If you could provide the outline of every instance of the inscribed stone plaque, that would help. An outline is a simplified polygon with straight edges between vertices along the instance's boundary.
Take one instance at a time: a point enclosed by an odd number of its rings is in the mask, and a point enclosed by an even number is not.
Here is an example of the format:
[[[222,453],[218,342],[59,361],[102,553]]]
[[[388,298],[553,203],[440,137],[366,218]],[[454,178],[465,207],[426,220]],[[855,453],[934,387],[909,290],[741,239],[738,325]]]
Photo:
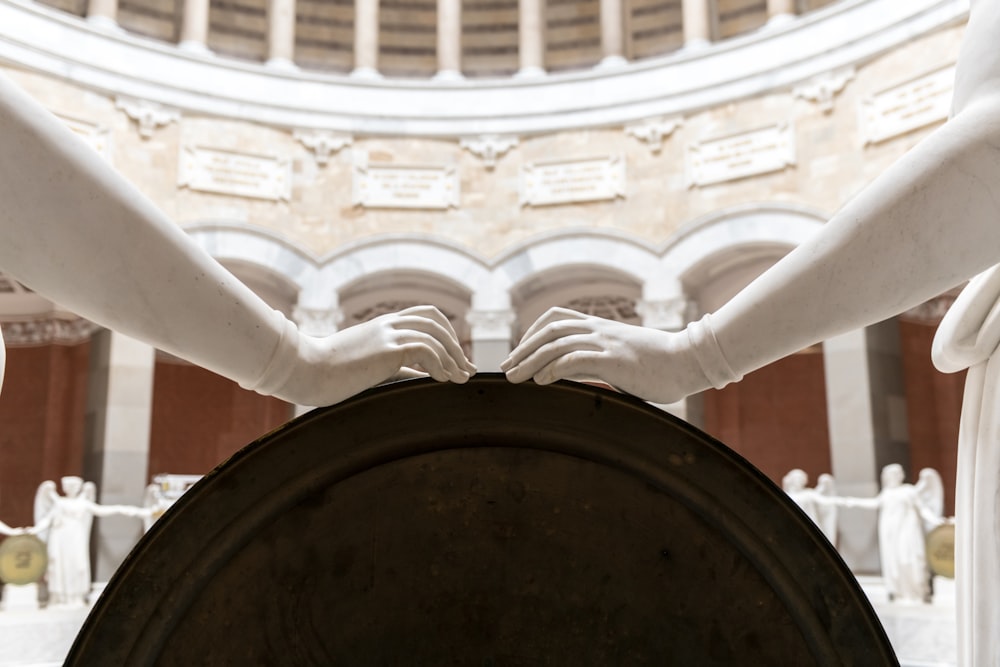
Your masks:
[[[66,125],[71,130],[101,155],[106,160],[110,162],[112,157],[111,152],[110,130],[107,127],[86,121],[61,115],[57,115]]]
[[[522,206],[538,206],[608,200],[625,196],[625,159],[621,156],[602,157],[528,163],[522,167],[520,201]]]
[[[874,94],[861,102],[861,112],[864,144],[877,143],[946,119],[950,111],[955,71],[954,66],[948,66]]]
[[[786,167],[795,164],[795,144],[793,127],[786,123],[742,133],[695,143],[687,147],[687,174],[689,187],[709,185],[782,170]]]
[[[454,165],[403,165],[392,163],[369,163],[366,153],[359,151],[355,158],[353,185],[353,204],[369,208],[445,209],[459,206],[460,184],[457,170]]]
[[[291,159],[244,153],[220,149],[186,146],[181,149],[178,185],[197,190],[253,198],[277,200],[288,200],[291,195]]]

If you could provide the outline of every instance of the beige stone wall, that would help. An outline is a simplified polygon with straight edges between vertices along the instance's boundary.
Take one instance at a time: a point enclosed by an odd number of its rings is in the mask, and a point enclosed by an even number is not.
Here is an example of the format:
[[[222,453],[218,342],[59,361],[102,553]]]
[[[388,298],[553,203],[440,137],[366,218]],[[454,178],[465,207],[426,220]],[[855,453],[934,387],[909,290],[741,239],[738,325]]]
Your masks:
[[[585,227],[617,230],[654,246],[664,244],[685,224],[733,207],[780,202],[830,215],[932,129],[928,127],[873,145],[862,146],[858,109],[864,97],[955,61],[961,29],[950,27],[862,66],[835,98],[832,111],[826,114],[817,104],[784,91],[688,115],[658,153],[617,126],[520,138],[520,144],[502,156],[492,171],[455,140],[356,136],[352,145],[333,155],[325,167],[287,128],[266,127],[233,120],[187,116],[156,129],[148,140],[141,138],[136,124],[106,96],[74,87],[64,81],[10,68],[4,70],[52,111],[109,129],[114,165],[181,225],[218,222],[241,223],[275,232],[318,257],[349,243],[382,235],[419,233],[446,239],[489,258],[544,233]],[[684,154],[690,143],[786,122],[794,128],[797,164],[776,173],[702,187],[687,187]],[[182,146],[197,146],[292,158],[294,187],[289,201],[270,201],[199,192],[178,185],[178,157]],[[372,163],[456,165],[461,180],[461,206],[447,210],[369,209],[352,205],[352,164],[357,151],[366,151]],[[521,207],[518,192],[521,166],[534,161],[623,155],[627,165],[627,196],[607,202],[536,207]]]

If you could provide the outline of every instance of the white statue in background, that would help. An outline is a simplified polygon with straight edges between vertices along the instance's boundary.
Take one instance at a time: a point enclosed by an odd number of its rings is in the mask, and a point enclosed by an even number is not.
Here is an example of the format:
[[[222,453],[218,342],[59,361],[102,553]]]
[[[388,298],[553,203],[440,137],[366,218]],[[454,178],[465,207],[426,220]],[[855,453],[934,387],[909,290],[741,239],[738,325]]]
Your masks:
[[[947,291],[1000,262],[1000,48],[1000,0],[973,0],[956,69],[952,117],[838,211],[814,237],[804,242],[719,309],[678,332],[666,332],[605,320],[560,308],[549,310],[533,324],[502,366],[512,383],[532,379],[545,385],[559,379],[596,379],[656,403],[670,403],[711,387],[720,388],[765,365],[828,338],[887,319]],[[1000,345],[1000,268],[994,268],[972,281],[946,316],[935,339],[934,360],[939,370],[954,371],[969,367],[960,433],[956,513],[956,595],[960,667],[1000,666],[1000,518],[995,499],[1000,493],[1000,355],[994,354]]]
[[[930,602],[930,570],[927,562],[925,523],[936,526],[944,522],[942,517],[936,516],[923,503],[915,485],[905,483],[905,472],[900,464],[889,464],[883,468],[881,476],[882,488],[879,494],[873,498],[841,498],[840,503],[847,507],[858,507],[878,510],[878,540],[883,580],[890,600],[901,602]]]
[[[819,485],[815,488],[808,488],[808,474],[802,469],[792,469],[782,478],[782,488],[786,493],[821,530],[826,538],[836,547],[836,519],[837,499],[832,496],[832,476],[824,474],[817,479],[822,482],[826,477],[830,482],[823,482],[829,488],[821,490]]]
[[[929,514],[934,517],[934,521],[925,523],[925,530],[928,532],[941,523],[944,519],[944,488],[940,474],[934,468],[924,468],[919,471],[917,482],[914,484],[923,505]]]
[[[782,479],[782,487],[785,492],[803,511],[814,523],[818,522],[818,505],[816,492],[808,487],[808,476],[805,471],[797,468],[789,471]]]
[[[838,544],[838,507],[835,500],[837,495],[834,477],[828,473],[824,473],[818,476],[816,486],[814,490],[820,499],[817,503],[817,516],[816,520],[821,530],[833,546],[836,548]]]
[[[119,505],[101,505],[96,502],[96,486],[76,476],[66,476],[61,479],[62,488],[65,495],[58,495],[54,481],[45,481],[37,489],[35,501],[35,525],[31,530],[39,535],[47,544],[48,562],[46,574],[50,606],[74,606],[85,605],[91,588],[90,549],[90,533],[94,516],[106,516],[117,514],[138,517],[144,516],[145,512],[142,508]]]
[[[404,367],[416,367],[440,381],[466,382],[475,369],[463,353],[451,324],[435,307],[421,306],[382,316],[325,337],[306,336],[280,312],[274,310],[190,240],[186,234],[59,120],[0,74],[0,136],[3,140],[0,169],[0,269],[60,306],[101,325],[143,341],[238,382],[243,387],[311,407],[332,404],[392,377]],[[3,353],[0,345],[0,378],[3,370]]]

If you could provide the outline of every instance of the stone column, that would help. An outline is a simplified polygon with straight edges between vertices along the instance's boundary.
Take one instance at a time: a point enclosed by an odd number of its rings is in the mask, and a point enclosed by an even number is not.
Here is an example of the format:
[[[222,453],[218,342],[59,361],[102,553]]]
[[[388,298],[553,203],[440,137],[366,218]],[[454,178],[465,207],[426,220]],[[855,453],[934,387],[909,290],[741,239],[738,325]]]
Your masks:
[[[270,0],[268,14],[268,56],[267,65],[284,69],[294,69],[295,34],[296,20],[296,0]]]
[[[832,471],[839,495],[869,497],[878,494],[881,468],[890,463],[899,463],[909,469],[909,450],[898,321],[894,318],[878,324],[833,338],[823,344]],[[840,533],[839,550],[847,563],[855,572],[873,572],[879,569],[877,546],[877,511],[841,508],[839,513]]]
[[[545,23],[543,8],[543,0],[519,0],[519,52],[520,68],[516,76],[523,77],[541,76],[545,74],[544,65]]]
[[[636,310],[642,318],[642,325],[648,327],[664,331],[675,332],[683,330],[689,321],[690,302],[684,297],[680,296],[653,299],[646,299],[639,301],[636,305]],[[670,404],[654,404],[666,411],[699,427],[704,427],[704,400],[700,393]]]
[[[795,0],[768,0],[767,2],[768,18],[769,16],[768,24],[772,26],[786,23],[792,19],[796,13]]]
[[[472,348],[471,352],[472,360],[479,371],[490,372],[499,371],[501,362],[507,357],[512,348],[512,327],[517,319],[515,313],[509,309],[480,309],[468,311],[467,320],[471,329],[470,335]]]
[[[354,69],[350,75],[363,78],[376,78],[380,77],[378,70],[379,34],[379,0],[355,0],[355,20]]]
[[[438,72],[434,78],[438,80],[458,80],[463,78],[461,72],[461,31],[462,27],[461,12],[461,0],[438,0],[437,7],[437,46]]]
[[[117,21],[118,4],[118,0],[89,0],[87,12],[87,20],[92,23],[115,29],[119,28]]]
[[[208,53],[207,43],[209,22],[209,14],[210,0],[184,0],[180,40],[179,47],[191,51]]]
[[[710,44],[711,38],[710,15],[710,9],[708,0],[682,0],[682,17],[684,40],[684,48],[693,49],[706,47]]]
[[[93,336],[91,341],[84,441],[84,478],[97,484],[99,504],[141,505],[147,483],[155,358],[154,348],[118,333],[102,330]],[[129,517],[112,516],[95,519],[92,534],[92,574],[94,581],[106,582],[141,536],[143,527],[141,520]]]
[[[598,67],[607,68],[619,67],[627,63],[624,55],[624,33],[622,0],[600,0],[601,41],[602,51],[602,59]]]

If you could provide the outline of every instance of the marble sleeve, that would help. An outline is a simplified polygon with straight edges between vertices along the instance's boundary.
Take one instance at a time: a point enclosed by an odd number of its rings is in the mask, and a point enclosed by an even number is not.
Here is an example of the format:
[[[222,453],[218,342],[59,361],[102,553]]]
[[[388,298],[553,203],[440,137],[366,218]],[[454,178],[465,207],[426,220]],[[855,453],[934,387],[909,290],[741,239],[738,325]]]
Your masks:
[[[0,269],[59,305],[101,325],[136,338],[253,388],[260,384],[282,340],[292,344],[287,329],[293,326],[191,241],[181,229],[56,118],[6,78],[0,75],[0,136],[4,137],[0,166]]]
[[[1000,98],[972,104],[909,152],[838,212],[817,235],[800,245],[712,315],[712,323],[718,344],[735,375],[743,374],[830,337],[886,319],[939,294],[1000,261],[1000,129]]]

